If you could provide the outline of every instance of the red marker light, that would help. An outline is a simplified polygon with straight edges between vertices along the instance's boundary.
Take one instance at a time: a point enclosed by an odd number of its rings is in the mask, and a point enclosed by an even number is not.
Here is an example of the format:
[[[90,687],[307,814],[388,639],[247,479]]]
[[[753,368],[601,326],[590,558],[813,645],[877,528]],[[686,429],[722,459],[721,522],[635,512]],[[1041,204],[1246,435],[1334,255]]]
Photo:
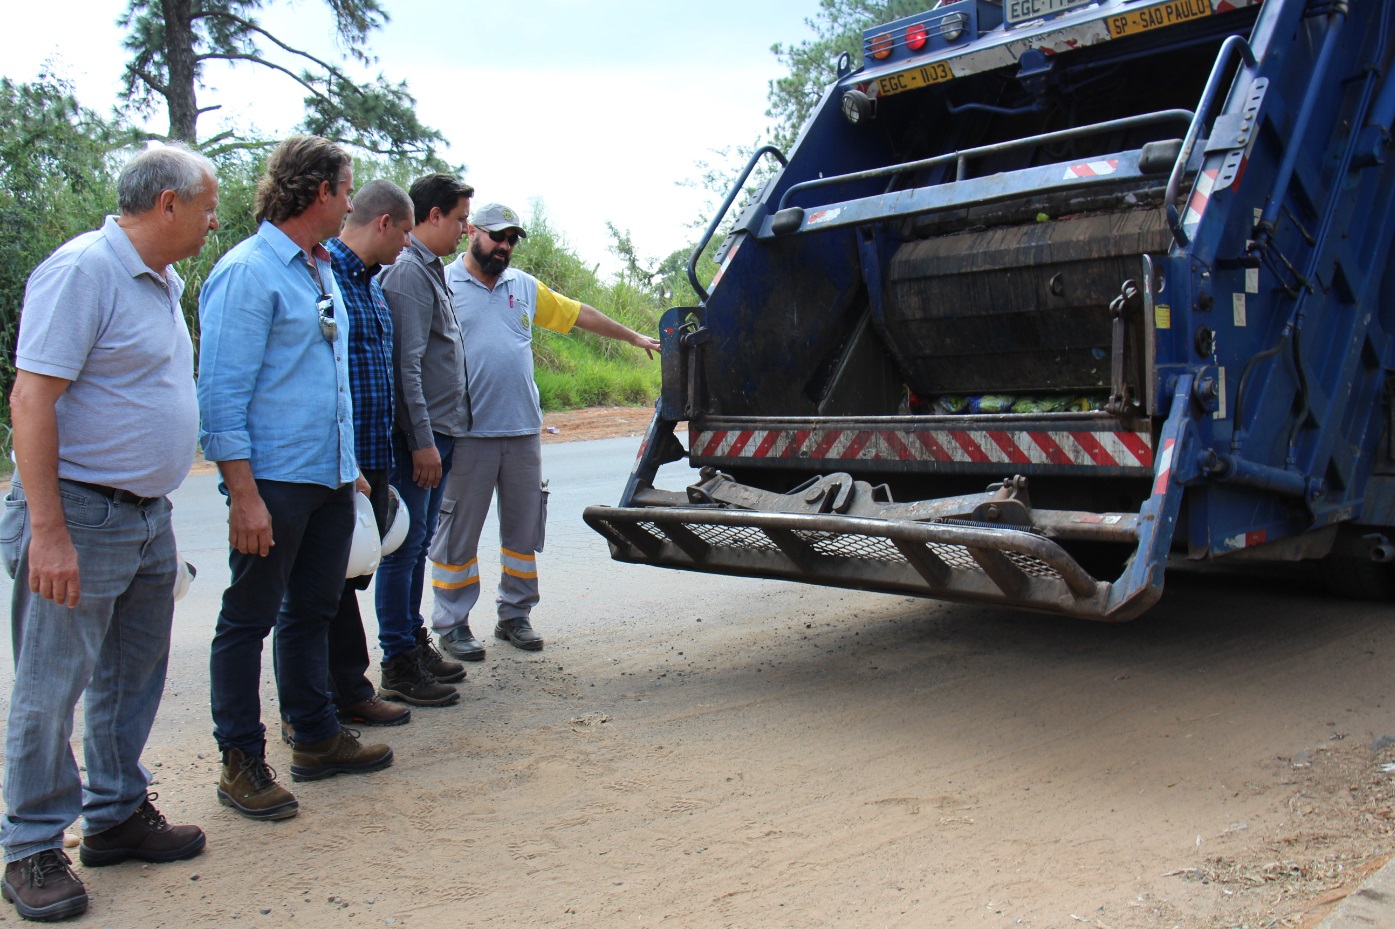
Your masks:
[[[907,27],[905,34],[907,48],[912,51],[918,51],[926,45],[927,39],[927,31],[924,24],[914,24]]]
[[[870,43],[870,49],[872,57],[879,60],[885,59],[889,57],[891,53],[893,45],[893,40],[890,34],[885,33],[875,36]]]

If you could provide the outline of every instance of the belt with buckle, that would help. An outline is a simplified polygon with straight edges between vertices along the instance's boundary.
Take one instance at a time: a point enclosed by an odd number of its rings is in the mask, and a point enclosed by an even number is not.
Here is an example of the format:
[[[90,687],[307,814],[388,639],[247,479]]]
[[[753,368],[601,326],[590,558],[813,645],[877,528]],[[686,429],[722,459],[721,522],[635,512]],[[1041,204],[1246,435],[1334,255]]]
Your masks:
[[[142,497],[121,489],[93,483],[64,478],[67,482],[97,493],[116,503],[131,503],[138,507],[146,507],[162,498],[156,497]]]

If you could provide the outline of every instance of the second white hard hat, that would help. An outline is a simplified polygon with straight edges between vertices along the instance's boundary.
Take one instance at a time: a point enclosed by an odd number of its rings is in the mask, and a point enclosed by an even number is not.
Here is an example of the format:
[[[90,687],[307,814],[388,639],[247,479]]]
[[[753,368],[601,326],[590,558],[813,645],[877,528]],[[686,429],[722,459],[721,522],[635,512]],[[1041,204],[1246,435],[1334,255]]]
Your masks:
[[[388,527],[381,540],[381,556],[385,558],[397,550],[405,540],[409,529],[410,515],[398,492],[395,487],[389,487],[390,498],[388,508],[387,521]]]
[[[360,493],[354,493],[355,519],[346,579],[370,574],[376,570],[381,556],[381,543],[372,506],[367,496]]]

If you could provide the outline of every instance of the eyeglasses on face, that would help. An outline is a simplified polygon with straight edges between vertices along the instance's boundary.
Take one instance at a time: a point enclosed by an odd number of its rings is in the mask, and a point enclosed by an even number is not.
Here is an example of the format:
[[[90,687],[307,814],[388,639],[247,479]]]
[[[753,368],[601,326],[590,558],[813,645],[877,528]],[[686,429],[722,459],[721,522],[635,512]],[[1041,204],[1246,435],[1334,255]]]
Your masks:
[[[333,296],[321,293],[315,306],[318,312],[320,331],[322,336],[327,342],[332,343],[336,340],[338,327],[334,314],[334,301]]]
[[[512,247],[517,245],[520,237],[518,231],[488,231],[489,238],[496,243],[502,243],[507,239],[508,244]]]

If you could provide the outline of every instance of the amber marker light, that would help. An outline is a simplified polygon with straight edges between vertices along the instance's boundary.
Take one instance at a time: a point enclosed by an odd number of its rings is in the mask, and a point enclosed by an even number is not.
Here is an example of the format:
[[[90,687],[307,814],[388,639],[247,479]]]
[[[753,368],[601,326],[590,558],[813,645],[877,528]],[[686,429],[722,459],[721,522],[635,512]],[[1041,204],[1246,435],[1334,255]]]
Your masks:
[[[879,60],[883,60],[889,57],[892,51],[893,44],[893,40],[890,34],[883,33],[874,37],[870,43],[870,49],[872,57]]]

